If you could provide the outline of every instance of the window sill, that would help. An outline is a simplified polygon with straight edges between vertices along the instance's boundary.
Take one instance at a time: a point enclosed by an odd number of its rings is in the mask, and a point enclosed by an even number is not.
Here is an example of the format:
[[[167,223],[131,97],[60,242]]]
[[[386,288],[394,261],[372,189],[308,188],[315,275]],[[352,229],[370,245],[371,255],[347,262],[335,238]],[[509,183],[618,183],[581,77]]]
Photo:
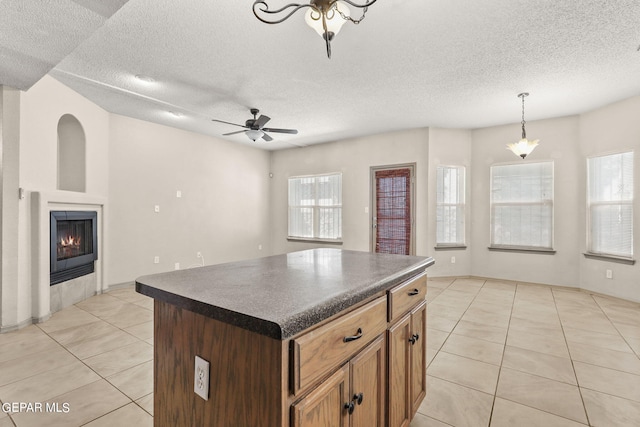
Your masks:
[[[433,248],[437,251],[442,250],[466,250],[468,246],[464,245],[444,245],[440,244],[442,245],[437,245]]]
[[[593,259],[605,261],[618,263],[630,265],[635,265],[635,259],[629,258],[610,255],[599,254],[593,253],[583,253],[584,257],[589,259]]]
[[[513,252],[520,253],[541,254],[548,255],[553,255],[557,252],[553,249],[533,248],[520,247],[500,246],[491,246],[487,248],[491,251]]]
[[[300,242],[318,243],[329,244],[342,245],[344,242],[340,239],[333,239],[313,238],[312,238],[288,236],[287,241]]]

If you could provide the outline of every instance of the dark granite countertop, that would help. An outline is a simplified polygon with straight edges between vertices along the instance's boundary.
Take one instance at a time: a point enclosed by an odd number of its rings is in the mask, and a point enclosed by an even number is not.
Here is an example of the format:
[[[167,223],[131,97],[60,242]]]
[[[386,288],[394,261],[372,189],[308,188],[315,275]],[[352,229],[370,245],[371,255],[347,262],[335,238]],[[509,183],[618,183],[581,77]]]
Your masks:
[[[424,270],[435,262],[432,257],[423,257],[383,254],[323,248],[236,262],[176,271],[140,277],[136,282],[136,291],[140,293],[194,312],[277,339],[284,340],[343,310],[380,292],[385,291]]]

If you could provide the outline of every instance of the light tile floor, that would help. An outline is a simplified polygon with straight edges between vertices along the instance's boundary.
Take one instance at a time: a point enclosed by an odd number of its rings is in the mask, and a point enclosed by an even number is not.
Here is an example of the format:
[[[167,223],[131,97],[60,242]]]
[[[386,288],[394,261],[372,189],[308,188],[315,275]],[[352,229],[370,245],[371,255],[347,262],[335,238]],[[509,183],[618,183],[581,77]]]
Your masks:
[[[640,304],[581,292],[544,286],[472,279],[430,279],[428,289],[427,396],[410,427],[456,426],[610,426],[640,426]],[[60,412],[0,414],[0,427],[19,426],[151,426],[153,421],[153,350],[152,301],[127,287],[94,297],[56,313],[46,322],[0,336],[0,402],[39,402]]]

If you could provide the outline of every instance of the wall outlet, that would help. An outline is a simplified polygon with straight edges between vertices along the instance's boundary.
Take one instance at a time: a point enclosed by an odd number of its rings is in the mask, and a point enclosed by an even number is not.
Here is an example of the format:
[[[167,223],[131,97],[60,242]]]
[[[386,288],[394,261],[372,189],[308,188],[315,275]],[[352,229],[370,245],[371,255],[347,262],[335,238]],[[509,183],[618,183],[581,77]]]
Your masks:
[[[607,279],[611,279],[613,278],[613,274],[611,269],[607,269],[606,272],[606,277]]]
[[[199,251],[198,251],[196,256],[198,257],[196,258],[202,258],[202,253]]]
[[[262,250],[262,246],[260,243],[258,246],[258,250]]]
[[[182,193],[181,190],[177,190],[176,192],[176,196],[177,198],[181,198],[182,197]]]
[[[454,264],[456,263],[456,258],[457,257],[453,256],[451,258],[451,263]]]
[[[210,363],[196,355],[195,357],[194,385],[194,392],[199,396],[205,400],[208,400],[209,392],[209,378],[210,374],[209,369]]]
[[[159,213],[160,211],[160,207],[159,205],[155,205],[154,208],[154,212]]]
[[[154,264],[159,264],[160,261],[159,256],[155,256],[154,259]]]
[[[178,262],[177,261],[174,265],[174,269],[177,270],[181,269],[180,268],[180,263]]]

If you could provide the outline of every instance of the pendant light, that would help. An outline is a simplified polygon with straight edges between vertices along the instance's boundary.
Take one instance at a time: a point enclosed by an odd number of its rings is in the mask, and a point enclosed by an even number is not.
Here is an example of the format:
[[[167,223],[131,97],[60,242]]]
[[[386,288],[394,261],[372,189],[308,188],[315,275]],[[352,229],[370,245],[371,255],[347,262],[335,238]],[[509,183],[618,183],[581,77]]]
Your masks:
[[[523,159],[533,151],[538,144],[539,140],[528,140],[526,136],[525,123],[524,111],[524,107],[525,97],[529,96],[529,93],[524,92],[517,95],[522,99],[522,119],[521,123],[522,127],[522,137],[519,142],[507,144],[507,149],[511,150],[515,154]]]

